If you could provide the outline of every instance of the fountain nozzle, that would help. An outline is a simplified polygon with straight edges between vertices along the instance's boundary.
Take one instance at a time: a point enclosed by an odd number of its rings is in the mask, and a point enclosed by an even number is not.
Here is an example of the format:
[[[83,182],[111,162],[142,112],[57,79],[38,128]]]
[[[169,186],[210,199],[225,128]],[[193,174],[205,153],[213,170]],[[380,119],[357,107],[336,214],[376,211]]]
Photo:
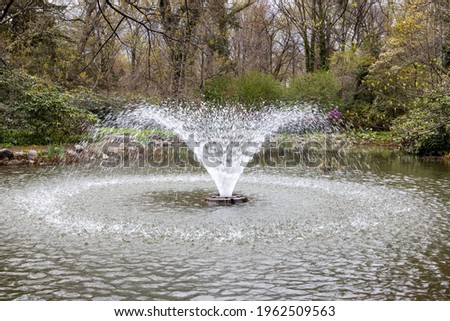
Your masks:
[[[240,194],[233,194],[232,196],[226,197],[221,196],[218,194],[211,194],[205,197],[204,196],[204,201],[212,205],[231,205],[245,203],[249,201],[248,197],[244,196]]]

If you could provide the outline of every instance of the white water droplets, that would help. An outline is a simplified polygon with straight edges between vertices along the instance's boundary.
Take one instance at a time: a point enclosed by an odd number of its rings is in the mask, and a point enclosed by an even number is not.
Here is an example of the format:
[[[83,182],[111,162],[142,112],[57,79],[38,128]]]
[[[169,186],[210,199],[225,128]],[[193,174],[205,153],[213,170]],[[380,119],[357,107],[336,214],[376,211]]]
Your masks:
[[[188,147],[193,151],[197,159],[205,168],[213,179],[222,197],[230,197],[239,178],[245,167],[252,159],[253,155],[260,150],[263,142],[270,139],[270,134],[282,128],[286,131],[302,132],[324,129],[327,122],[325,116],[309,106],[273,107],[266,107],[260,110],[243,108],[243,106],[227,104],[220,106],[203,103],[177,103],[170,100],[159,105],[142,104],[130,111],[122,114],[117,118],[115,125],[136,130],[149,129],[154,129],[157,124],[173,132],[181,139],[187,142]]]

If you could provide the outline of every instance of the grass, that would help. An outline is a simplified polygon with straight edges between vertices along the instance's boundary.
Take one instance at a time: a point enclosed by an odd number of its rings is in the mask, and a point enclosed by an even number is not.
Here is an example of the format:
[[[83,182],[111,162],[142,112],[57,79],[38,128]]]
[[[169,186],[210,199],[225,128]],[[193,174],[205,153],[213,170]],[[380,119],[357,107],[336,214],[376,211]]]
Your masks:
[[[156,135],[162,136],[164,138],[169,138],[174,136],[173,132],[165,130],[151,129],[137,129],[123,128],[103,127],[99,127],[98,132],[102,135],[106,135],[110,134],[119,135],[129,135],[135,137],[139,142],[146,143],[149,141],[149,137]]]

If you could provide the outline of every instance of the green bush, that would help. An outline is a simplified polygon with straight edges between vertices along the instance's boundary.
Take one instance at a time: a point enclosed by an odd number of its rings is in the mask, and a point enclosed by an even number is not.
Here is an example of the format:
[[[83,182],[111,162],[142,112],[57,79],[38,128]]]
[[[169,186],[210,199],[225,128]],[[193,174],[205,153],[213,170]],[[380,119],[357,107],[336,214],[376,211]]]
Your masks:
[[[71,104],[72,104],[80,109],[86,110],[96,115],[101,118],[103,118],[111,113],[118,111],[128,102],[123,99],[112,96],[107,96],[87,91],[82,91],[77,93],[72,96]]]
[[[25,74],[14,73],[0,69],[0,94],[2,98],[0,106],[0,117],[2,121],[0,127],[0,143],[17,145],[36,144],[45,144],[51,142],[67,142],[83,134],[88,126],[96,122],[97,118],[94,114],[71,105],[72,96],[59,90],[51,84]]]
[[[266,102],[273,102],[283,98],[283,86],[271,75],[258,72],[246,72],[243,76],[238,78],[224,77],[213,79],[205,84],[204,91],[205,100],[217,102],[238,102],[244,105],[251,106],[257,105]]]
[[[288,89],[288,97],[292,100],[300,100],[313,103],[316,103],[326,109],[330,109],[342,103],[340,98],[341,84],[333,75],[331,72],[325,71],[320,71],[312,73],[304,74],[301,76],[292,80]]]
[[[204,99],[207,101],[218,102],[226,101],[230,100],[231,101],[235,99],[234,94],[234,90],[235,86],[232,81],[235,81],[235,78],[228,77],[222,76],[224,77],[219,77],[211,79],[205,83],[203,90]]]
[[[241,77],[237,79],[236,86],[236,91],[238,98],[239,102],[246,104],[258,103],[259,102],[269,102],[276,101],[282,98],[283,94],[283,90],[281,85],[278,81],[274,79],[272,75],[256,72],[248,72]]]
[[[354,128],[359,129],[367,130],[368,129],[378,131],[388,131],[389,127],[386,121],[389,116],[379,110],[369,103],[361,100],[355,100],[353,101],[344,103],[340,108],[346,120],[347,124]]]
[[[417,98],[406,114],[396,119],[392,128],[393,132],[395,136],[406,151],[421,155],[444,155],[450,151],[450,96],[446,90],[428,93],[425,97]]]

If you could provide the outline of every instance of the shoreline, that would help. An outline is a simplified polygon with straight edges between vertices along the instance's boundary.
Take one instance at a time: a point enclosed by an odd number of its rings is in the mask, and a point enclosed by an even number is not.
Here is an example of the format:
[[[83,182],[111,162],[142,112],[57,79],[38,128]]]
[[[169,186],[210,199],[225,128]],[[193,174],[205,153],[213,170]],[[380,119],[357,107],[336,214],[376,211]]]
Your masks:
[[[167,147],[180,147],[187,148],[186,144],[177,140],[170,140],[157,136],[146,146],[142,143],[134,139],[125,142],[122,135],[109,135],[102,141],[93,143],[81,142],[77,144],[47,145],[36,145],[4,147],[0,144],[0,167],[43,166],[58,166],[72,164],[99,164],[103,161],[107,161],[111,157],[124,157],[125,153],[132,157],[139,157],[143,149],[151,147],[153,152],[158,149],[163,149]],[[417,155],[408,154],[400,149],[398,145],[386,136],[375,138],[373,135],[347,133],[343,134],[333,134],[329,136],[321,134],[272,134],[269,141],[262,143],[263,148],[285,148],[300,149],[310,142],[318,143],[333,151],[341,149],[358,150],[373,150],[378,149],[413,156],[426,161],[434,161],[450,163],[450,155],[437,156]],[[6,157],[11,154],[14,157]]]

